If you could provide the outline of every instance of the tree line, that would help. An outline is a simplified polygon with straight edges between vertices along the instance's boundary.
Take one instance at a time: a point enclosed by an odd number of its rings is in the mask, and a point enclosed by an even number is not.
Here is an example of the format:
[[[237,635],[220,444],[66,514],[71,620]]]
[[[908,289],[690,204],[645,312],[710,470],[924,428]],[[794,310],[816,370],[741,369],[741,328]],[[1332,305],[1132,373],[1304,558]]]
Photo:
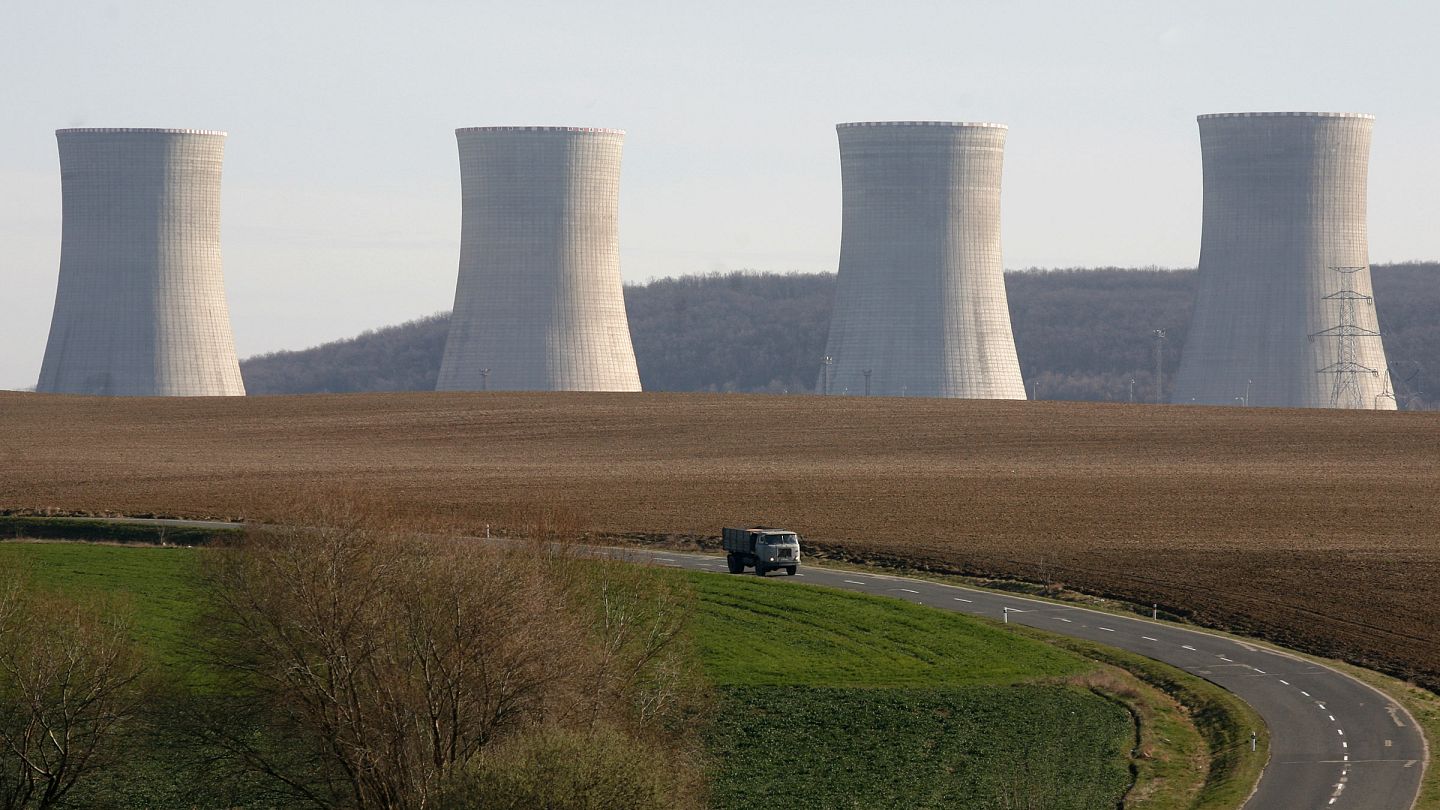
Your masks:
[[[834,273],[794,274],[732,272],[661,279],[624,288],[626,304],[643,388],[655,391],[807,393],[814,390],[825,345],[835,286]],[[1007,271],[1006,283],[1018,355],[1029,396],[1045,399],[1104,401],[1155,401],[1157,343],[1165,397],[1183,348],[1195,291],[1195,270],[1099,268]],[[420,390],[434,389],[448,326],[447,312],[305,350],[279,352],[250,358],[241,363],[247,389],[252,394]],[[1425,379],[1440,368],[1440,263],[1410,263],[1373,266],[1375,301],[1390,369],[1402,407],[1429,407]],[[1154,330],[1165,330],[1164,341],[1156,341]]]

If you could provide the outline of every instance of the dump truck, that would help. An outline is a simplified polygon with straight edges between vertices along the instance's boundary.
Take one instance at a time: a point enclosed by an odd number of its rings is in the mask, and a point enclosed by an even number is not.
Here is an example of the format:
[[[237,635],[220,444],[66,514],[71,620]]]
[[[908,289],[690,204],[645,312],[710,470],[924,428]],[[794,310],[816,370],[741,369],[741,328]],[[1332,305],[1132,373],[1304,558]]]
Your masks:
[[[773,570],[784,569],[787,575],[795,575],[800,561],[800,550],[799,537],[795,532],[771,527],[758,526],[749,528],[724,528],[722,534],[723,546],[727,554],[728,571],[735,574],[742,573],[746,567],[753,567],[756,574],[763,576]]]

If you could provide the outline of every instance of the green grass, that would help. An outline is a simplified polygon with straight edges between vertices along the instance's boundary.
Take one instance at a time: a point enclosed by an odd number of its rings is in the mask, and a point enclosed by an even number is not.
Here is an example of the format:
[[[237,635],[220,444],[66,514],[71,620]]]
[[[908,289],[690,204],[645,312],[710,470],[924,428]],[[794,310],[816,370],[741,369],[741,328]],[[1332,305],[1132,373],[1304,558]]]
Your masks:
[[[693,586],[699,599],[692,631],[703,669],[719,693],[707,742],[714,756],[714,806],[730,808],[810,807],[1113,807],[1131,783],[1128,753],[1135,740],[1135,725],[1124,706],[1079,684],[1097,665],[1085,658],[1004,627],[896,600],[729,575],[680,573]],[[19,560],[38,582],[67,592],[116,594],[133,609],[137,638],[167,664],[183,664],[198,607],[193,550],[66,543],[0,543],[0,562]],[[158,759],[150,780],[127,779],[106,788],[129,796],[126,806],[166,806],[185,786],[163,784]]]
[[[1125,706],[1068,682],[1095,669],[1095,664],[1075,654],[977,620],[891,599],[731,575],[690,573],[700,603],[692,628],[706,674],[720,688],[714,719],[707,738],[716,765],[711,783],[716,808],[854,807],[1032,807],[1089,809],[1115,806],[1131,784],[1128,756],[1137,730]]]
[[[197,617],[199,605],[194,563],[196,551],[188,548],[130,547],[67,542],[7,542],[0,542],[0,564],[17,564],[39,584],[79,597],[102,596],[116,599],[131,612],[136,641],[149,650],[163,666],[181,664],[188,653],[193,624]]]
[[[693,627],[707,676],[719,685],[798,685],[843,687],[1001,685],[1047,677],[1066,677],[1094,667],[1078,656],[966,617],[895,600],[821,588],[798,588],[791,583],[721,574],[687,573],[701,602]]]
[[[714,806],[728,808],[994,808],[1033,807],[1054,810],[1091,810],[1115,806],[1131,783],[1125,763],[1135,730],[1126,708],[1086,691],[1052,686],[1019,685],[1006,687],[896,688],[851,689],[816,687],[736,686],[725,688],[711,734],[711,750],[721,765],[711,783]]]

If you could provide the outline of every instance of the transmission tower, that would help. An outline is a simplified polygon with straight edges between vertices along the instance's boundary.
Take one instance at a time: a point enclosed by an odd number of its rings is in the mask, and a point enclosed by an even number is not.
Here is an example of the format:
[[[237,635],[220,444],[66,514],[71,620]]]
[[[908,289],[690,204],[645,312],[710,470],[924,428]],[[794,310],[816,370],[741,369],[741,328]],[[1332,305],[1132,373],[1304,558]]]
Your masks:
[[[1360,374],[1378,376],[1379,372],[1358,362],[1358,338],[1379,338],[1381,333],[1359,326],[1357,316],[1357,302],[1363,301],[1373,307],[1373,297],[1360,293],[1354,289],[1354,274],[1367,268],[1363,266],[1341,266],[1330,268],[1340,275],[1340,291],[1322,297],[1322,300],[1338,302],[1339,324],[1311,335],[1311,339],[1320,337],[1336,339],[1337,361],[1319,369],[1317,373],[1334,375],[1330,406],[1337,408],[1362,409],[1367,407],[1360,383]]]

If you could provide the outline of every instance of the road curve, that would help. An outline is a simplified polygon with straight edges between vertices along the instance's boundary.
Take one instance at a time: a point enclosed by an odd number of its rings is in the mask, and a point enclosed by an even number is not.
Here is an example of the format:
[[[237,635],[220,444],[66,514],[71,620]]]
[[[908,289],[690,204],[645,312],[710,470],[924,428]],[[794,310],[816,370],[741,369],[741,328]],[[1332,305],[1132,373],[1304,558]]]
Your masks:
[[[1271,733],[1271,757],[1256,790],[1244,806],[1245,810],[1413,810],[1429,752],[1423,734],[1407,711],[1381,692],[1337,671],[1286,653],[1195,629],[998,592],[889,575],[804,566],[796,578],[778,577],[791,582],[894,597],[934,608],[1004,620],[1124,649],[1179,667],[1219,685],[1249,703],[1263,717]],[[719,556],[636,548],[609,548],[602,552],[617,559],[702,571],[725,572],[724,558]],[[119,518],[107,522],[210,528],[243,528],[242,524],[207,521]]]
[[[1168,663],[1216,683],[1252,705],[1267,723],[1271,733],[1271,759],[1254,794],[1244,806],[1246,810],[1304,810],[1312,808],[1363,810],[1412,810],[1428,756],[1424,735],[1404,708],[1380,692],[1337,671],[1288,654],[1199,630],[1002,593],[888,575],[811,567],[803,567],[792,581],[903,599],[930,607],[1009,621],[1126,650]],[[724,557],[643,549],[614,549],[609,552],[619,558],[693,570],[725,572]]]

